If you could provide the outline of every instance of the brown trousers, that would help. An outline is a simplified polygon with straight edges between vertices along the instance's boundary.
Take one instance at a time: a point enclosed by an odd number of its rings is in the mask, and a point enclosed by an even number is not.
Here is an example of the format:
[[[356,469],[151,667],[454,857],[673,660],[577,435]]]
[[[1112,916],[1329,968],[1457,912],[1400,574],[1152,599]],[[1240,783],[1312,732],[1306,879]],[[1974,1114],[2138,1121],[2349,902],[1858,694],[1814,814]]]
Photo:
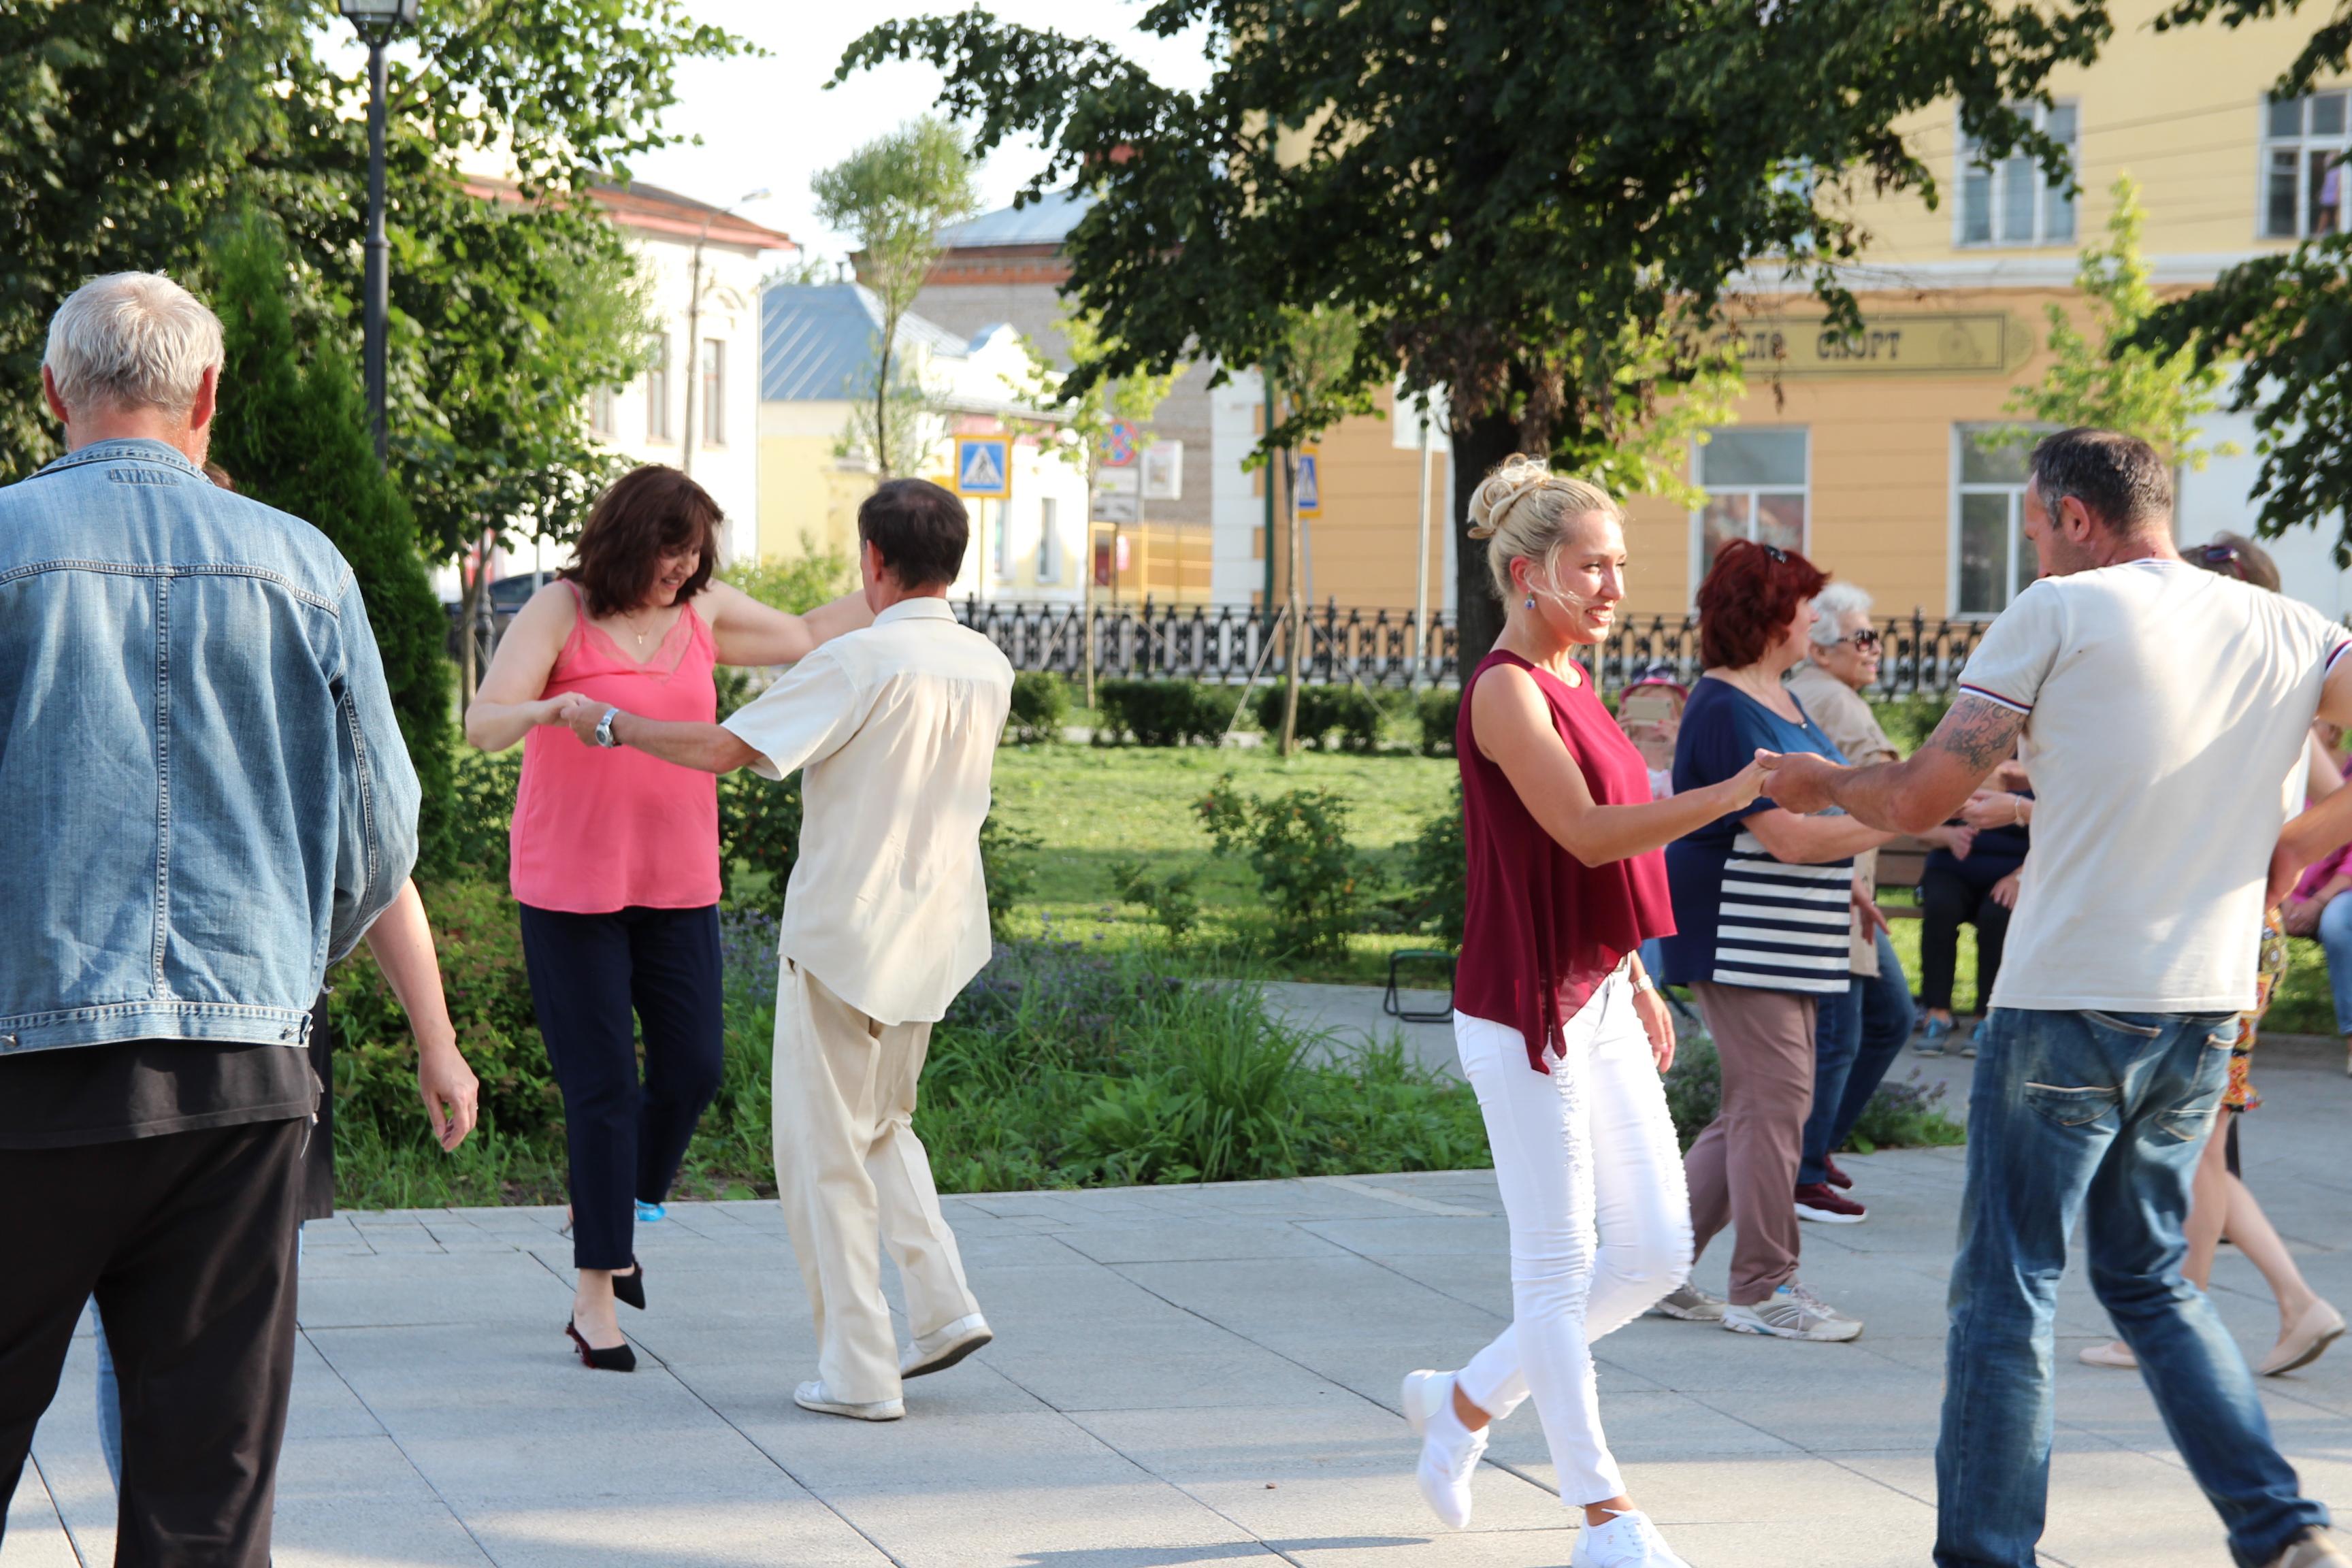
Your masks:
[[[1801,1241],[1793,1196],[1806,1121],[1812,1100],[1816,998],[1807,994],[1697,982],[1691,988],[1722,1063],[1719,1113],[1694,1142],[1685,1160],[1696,1255],[1702,1255],[1711,1238],[1729,1225],[1737,1233],[1730,1269],[1729,1301],[1739,1306],[1760,1303],[1796,1275]]]

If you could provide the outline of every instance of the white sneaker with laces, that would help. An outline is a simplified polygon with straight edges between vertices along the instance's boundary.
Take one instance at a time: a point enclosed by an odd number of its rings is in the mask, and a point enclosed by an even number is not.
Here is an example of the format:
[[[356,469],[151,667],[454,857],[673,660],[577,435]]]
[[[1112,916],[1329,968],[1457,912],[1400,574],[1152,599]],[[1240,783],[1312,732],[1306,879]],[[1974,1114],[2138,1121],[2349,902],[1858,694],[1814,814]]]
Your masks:
[[[945,1370],[992,1342],[992,1332],[982,1316],[977,1313],[954,1321],[932,1333],[915,1339],[911,1349],[902,1354],[900,1372],[903,1380]]]
[[[1603,1526],[1586,1526],[1579,1532],[1570,1568],[1689,1568],[1689,1564],[1668,1546],[1651,1520],[1638,1510],[1617,1513]]]
[[[1724,1300],[1711,1296],[1693,1285],[1687,1284],[1679,1287],[1648,1309],[1650,1314],[1684,1321],[1718,1322],[1723,1320],[1726,1305]]]
[[[905,1408],[903,1398],[862,1403],[838,1400],[831,1395],[820,1379],[799,1384],[794,1394],[794,1403],[803,1408],[814,1412],[873,1422],[895,1421],[904,1417]]]
[[[1470,1479],[1487,1446],[1487,1430],[1472,1431],[1464,1426],[1454,1410],[1454,1373],[1423,1370],[1406,1374],[1400,1401],[1412,1428],[1423,1440],[1415,1480],[1423,1498],[1441,1521],[1453,1529],[1465,1528],[1473,1512]]]
[[[1779,1288],[1771,1298],[1753,1305],[1727,1305],[1722,1326],[1730,1331],[1821,1342],[1844,1342],[1859,1337],[1864,1323],[1836,1310],[1801,1282],[1792,1281]]]

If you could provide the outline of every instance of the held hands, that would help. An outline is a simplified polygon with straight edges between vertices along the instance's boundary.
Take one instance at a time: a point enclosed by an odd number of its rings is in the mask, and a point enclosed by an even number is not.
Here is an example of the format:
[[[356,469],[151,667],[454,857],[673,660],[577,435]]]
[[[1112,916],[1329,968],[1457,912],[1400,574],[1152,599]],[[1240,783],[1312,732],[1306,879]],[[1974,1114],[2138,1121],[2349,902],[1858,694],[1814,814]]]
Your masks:
[[[1727,812],[1741,809],[1764,794],[1769,781],[1759,752],[1759,760],[1752,762],[1737,774],[1717,786],[1725,793],[1724,809]]]
[[[2278,905],[2283,929],[2290,936],[2309,937],[2316,933],[2323,905],[2317,899],[2297,899],[2290,896]]]
[[[1662,1075],[1671,1069],[1675,1057],[1676,1037],[1671,1011],[1661,991],[1653,986],[1645,985],[1634,991],[1633,1005],[1650,1043],[1656,1068]]]
[[[1973,794],[1959,814],[1962,820],[1971,827],[1979,830],[2002,828],[2022,825],[2022,814],[2019,796],[2007,791],[1979,791]]]
[[[1780,808],[1798,815],[1811,815],[1833,805],[1831,790],[1833,780],[1843,769],[1812,753],[1780,753],[1759,749],[1755,760],[1765,771],[1764,789]]]
[[[554,705],[549,716],[538,721],[568,727],[582,742],[593,746],[597,744],[596,729],[609,704],[597,701],[580,692],[572,692],[552,700]]]

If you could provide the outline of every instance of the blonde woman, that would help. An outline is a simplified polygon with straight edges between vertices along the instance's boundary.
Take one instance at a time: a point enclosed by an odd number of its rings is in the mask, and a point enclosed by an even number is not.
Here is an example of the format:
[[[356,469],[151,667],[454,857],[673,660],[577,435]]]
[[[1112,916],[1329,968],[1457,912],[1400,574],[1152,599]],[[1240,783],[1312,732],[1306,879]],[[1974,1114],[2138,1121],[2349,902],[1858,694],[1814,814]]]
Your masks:
[[[1574,1568],[1682,1568],[1683,1563],[1631,1500],[1601,1431],[1590,1345],[1675,1289],[1689,1268],[1692,1234],[1677,1144],[1660,1080],[1675,1050],[1672,1017],[1636,953],[1642,941],[1674,930],[1661,846],[1754,799],[1759,770],[1653,803],[1645,763],[1605,710],[1574,656],[1609,635],[1626,580],[1622,513],[1604,491],[1519,457],[1490,474],[1474,500],[1471,519],[1507,613],[1504,633],[1465,685],[1456,732],[1465,816],[1467,916],[1455,990],[1457,1048],[1486,1121],[1511,1237],[1514,1323],[1457,1373],[1413,1372],[1403,1381],[1402,1407],[1423,1443],[1417,1480],[1433,1511],[1457,1529],[1471,1517],[1470,1482],[1492,1423],[1533,1393],[1566,1504],[1582,1510]]]

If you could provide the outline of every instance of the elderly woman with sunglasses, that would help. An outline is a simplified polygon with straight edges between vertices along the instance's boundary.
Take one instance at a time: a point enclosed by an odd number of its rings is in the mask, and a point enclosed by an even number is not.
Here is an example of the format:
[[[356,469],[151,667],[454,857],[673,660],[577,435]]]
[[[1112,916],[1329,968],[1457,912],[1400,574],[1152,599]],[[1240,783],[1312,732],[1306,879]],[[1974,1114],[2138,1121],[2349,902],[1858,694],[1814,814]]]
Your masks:
[[[1853,985],[1843,995],[1823,999],[1817,1010],[1814,1095],[1797,1178],[1796,1199],[1799,1218],[1827,1223],[1859,1223],[1867,1212],[1851,1194],[1852,1181],[1833,1160],[1909,1037],[1917,1016],[1907,978],[1874,902],[1876,850],[1867,850],[1855,857],[1854,901],[1860,916],[1849,952]],[[1882,637],[1871,624],[1872,595],[1856,584],[1833,581],[1816,596],[1807,659],[1789,676],[1786,686],[1848,760],[1860,765],[1901,759],[1863,693],[1878,682]],[[1955,824],[1921,836],[1924,840],[1965,858],[1975,836],[1974,828]]]

